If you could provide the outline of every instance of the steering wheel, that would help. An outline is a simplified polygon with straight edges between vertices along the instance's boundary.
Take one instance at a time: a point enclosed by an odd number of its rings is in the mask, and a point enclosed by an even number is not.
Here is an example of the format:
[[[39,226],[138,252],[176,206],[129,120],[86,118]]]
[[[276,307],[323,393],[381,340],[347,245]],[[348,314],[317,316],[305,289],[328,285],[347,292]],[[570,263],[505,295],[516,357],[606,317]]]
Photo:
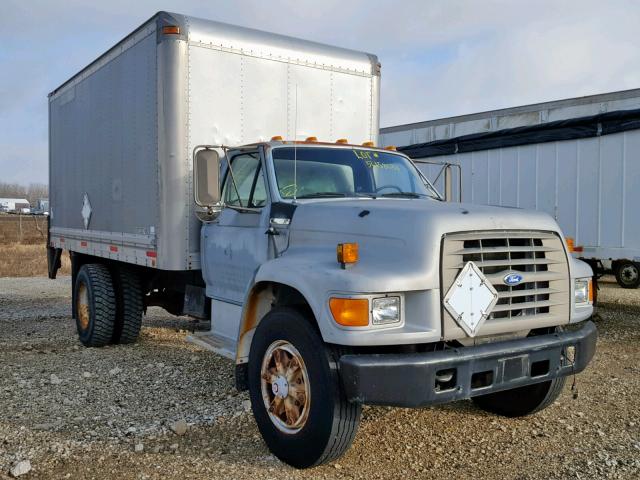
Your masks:
[[[379,193],[381,190],[388,189],[395,189],[399,192],[397,193],[401,193],[403,192],[402,189],[395,185],[382,185],[384,186],[380,186],[375,189],[375,193]]]

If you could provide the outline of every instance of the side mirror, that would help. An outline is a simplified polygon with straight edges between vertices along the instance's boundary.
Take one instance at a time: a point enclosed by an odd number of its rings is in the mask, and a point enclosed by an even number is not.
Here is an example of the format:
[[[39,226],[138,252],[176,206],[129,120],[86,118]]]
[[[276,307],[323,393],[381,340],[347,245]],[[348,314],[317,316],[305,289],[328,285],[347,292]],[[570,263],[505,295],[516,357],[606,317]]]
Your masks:
[[[456,164],[449,163],[445,164],[444,177],[445,200],[448,202],[462,202],[462,175],[461,164]],[[457,170],[457,177],[456,182],[457,198],[454,198],[454,179],[453,170],[455,167]]]
[[[444,196],[446,202],[453,202],[453,195],[452,174],[452,170],[451,165],[446,165],[444,173]]]
[[[220,168],[220,158],[217,151],[208,147],[197,147],[194,151],[193,165],[194,181],[194,191],[195,203],[202,207],[212,207],[218,203],[221,197],[219,180]]]

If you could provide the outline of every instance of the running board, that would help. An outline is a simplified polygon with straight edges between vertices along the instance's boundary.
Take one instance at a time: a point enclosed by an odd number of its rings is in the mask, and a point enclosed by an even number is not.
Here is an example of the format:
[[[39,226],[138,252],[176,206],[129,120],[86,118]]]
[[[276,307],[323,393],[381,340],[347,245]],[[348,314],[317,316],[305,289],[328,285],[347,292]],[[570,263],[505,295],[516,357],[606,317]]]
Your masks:
[[[191,343],[198,345],[206,349],[214,352],[232,360],[235,360],[235,342],[232,340],[225,337],[213,335],[209,332],[198,332],[187,336],[186,340]]]

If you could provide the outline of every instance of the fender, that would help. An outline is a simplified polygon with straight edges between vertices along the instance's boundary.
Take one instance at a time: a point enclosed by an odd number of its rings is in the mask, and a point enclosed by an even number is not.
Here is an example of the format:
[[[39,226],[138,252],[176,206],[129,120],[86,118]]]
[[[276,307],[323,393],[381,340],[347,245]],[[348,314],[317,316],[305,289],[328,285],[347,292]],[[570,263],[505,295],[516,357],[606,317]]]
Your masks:
[[[273,295],[268,286],[275,283],[287,286],[300,292],[310,307],[318,324],[323,340],[325,336],[323,330],[327,331],[324,316],[324,296],[319,286],[327,282],[327,273],[322,271],[318,263],[320,256],[325,257],[324,252],[321,256],[305,253],[304,255],[292,254],[273,259],[261,265],[256,271],[243,303],[243,309],[237,338],[236,359],[236,364],[247,363],[249,351],[254,332],[260,321],[270,310],[273,299]]]

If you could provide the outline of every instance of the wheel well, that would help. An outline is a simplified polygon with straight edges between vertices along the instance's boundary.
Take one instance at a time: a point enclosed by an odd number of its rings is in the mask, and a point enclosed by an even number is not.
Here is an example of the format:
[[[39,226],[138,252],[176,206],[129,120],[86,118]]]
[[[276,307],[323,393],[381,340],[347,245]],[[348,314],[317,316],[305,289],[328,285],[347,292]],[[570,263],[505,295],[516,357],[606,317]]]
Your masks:
[[[205,299],[204,290],[205,286],[199,271],[195,270],[185,271],[167,271],[96,256],[70,251],[72,276],[72,293],[75,294],[75,280],[80,269],[85,264],[104,264],[110,271],[114,277],[117,269],[126,269],[137,275],[140,281],[143,294],[144,308],[151,306],[160,306],[173,315],[181,315],[185,314],[184,304],[185,292],[188,286],[199,288],[202,294],[205,316],[198,318],[210,317],[210,300]],[[75,319],[75,309],[72,315]]]
[[[309,303],[301,292],[291,286],[275,282],[259,282],[253,286],[248,296],[242,316],[237,345],[236,358],[236,387],[240,390],[246,389],[246,368],[251,344],[255,330],[264,316],[275,307],[286,307],[293,308],[301,312],[304,318],[308,320],[316,330],[320,332],[314,313]]]

